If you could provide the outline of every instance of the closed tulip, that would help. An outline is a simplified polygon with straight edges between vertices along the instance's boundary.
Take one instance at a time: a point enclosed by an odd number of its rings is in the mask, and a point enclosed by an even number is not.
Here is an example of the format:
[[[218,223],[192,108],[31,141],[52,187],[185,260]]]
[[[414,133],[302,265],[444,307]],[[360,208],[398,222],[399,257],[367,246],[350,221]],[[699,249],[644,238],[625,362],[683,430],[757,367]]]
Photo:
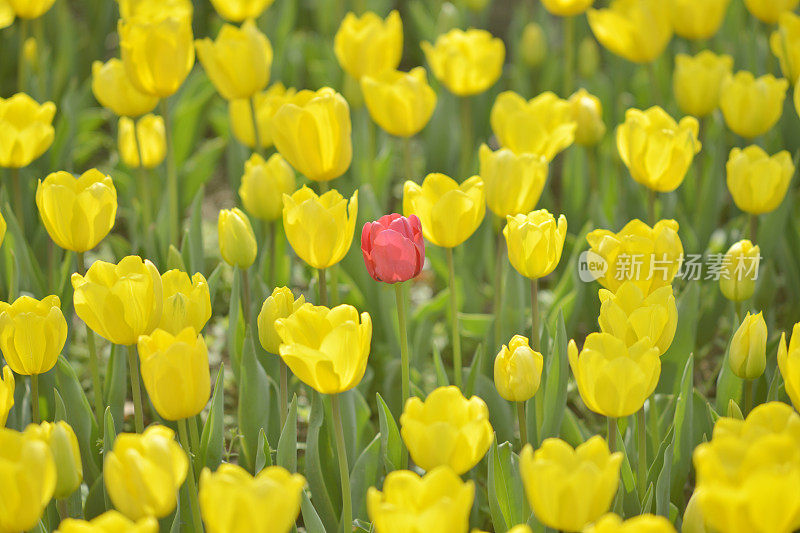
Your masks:
[[[366,106],[373,120],[389,134],[401,137],[411,137],[423,129],[429,121],[435,108],[437,100],[436,94],[427,81],[425,68],[417,67],[406,73],[395,70],[388,70],[376,75],[366,75],[361,78],[361,86]]]
[[[285,533],[291,530],[299,513],[301,498],[306,481],[302,475],[290,472],[279,466],[267,466],[254,477],[238,465],[223,463],[214,473],[205,467],[200,476],[199,497],[203,520],[209,533]]]
[[[782,12],[779,18],[779,26],[770,36],[769,42],[772,53],[779,59],[781,70],[785,77],[793,84],[794,84],[800,74],[800,16],[797,15],[790,11]]]
[[[733,59],[730,55],[717,55],[708,50],[704,50],[694,56],[683,54],[677,54],[675,62],[675,68],[673,72],[673,90],[678,106],[682,112],[700,118],[710,115],[719,106],[721,88],[724,80],[732,73]]]
[[[246,211],[257,218],[269,221],[281,219],[284,194],[292,194],[296,189],[295,172],[280,154],[272,154],[266,162],[260,154],[254,153],[245,163],[244,172],[238,192]]]
[[[744,0],[745,5],[752,15],[762,21],[768,24],[774,24],[778,22],[781,14],[788,11],[792,11],[800,4],[800,0]]]
[[[158,522],[154,517],[150,516],[142,518],[135,522],[130,520],[116,510],[110,510],[90,520],[84,520],[69,518],[62,521],[59,525],[55,533],[158,533]]]
[[[517,154],[506,148],[494,151],[483,143],[479,149],[480,176],[483,183],[487,206],[496,215],[502,218],[532,211],[538,202],[547,179],[549,165],[544,157],[528,153]]]
[[[26,296],[19,297],[11,304],[0,302],[0,349],[7,364],[18,374],[27,375],[42,374],[53,368],[65,344],[67,333],[67,324],[60,308],[60,301],[57,296],[51,295],[39,300]]]
[[[478,464],[487,452],[492,442],[494,433],[489,418],[489,412],[486,403],[476,395],[468,399],[464,397],[459,389],[453,386],[439,387],[429,394],[424,402],[416,397],[409,398],[404,407],[400,420],[402,438],[415,464],[421,468],[429,472],[443,465],[449,466],[458,475],[464,474]]]
[[[753,138],[765,134],[777,123],[781,116],[786,91],[790,83],[784,79],[776,79],[771,73],[755,79],[753,74],[747,71],[739,71],[732,77],[728,77],[722,84],[720,96],[720,106],[727,126],[735,133],[746,138]]]
[[[122,61],[116,58],[112,58],[105,63],[96,60],[92,65],[92,90],[95,97],[101,105],[109,109],[119,116],[136,117],[148,113],[154,109],[158,103],[158,98],[141,92],[133,85],[129,79]]]
[[[232,22],[241,22],[250,18],[257,19],[261,13],[271,6],[274,0],[211,0],[212,5],[221,17]]]
[[[580,395],[587,407],[594,412],[609,417],[617,418],[631,415],[640,410],[647,399],[654,391],[660,377],[661,365],[658,348],[654,346],[651,339],[646,337],[629,346],[622,340],[609,333],[591,333],[587,338],[579,354],[575,342],[571,340],[568,346],[569,362],[576,380]]]
[[[49,448],[45,443],[13,430],[0,428],[0,499],[3,503],[0,509],[0,531],[9,532],[26,531],[35,527],[39,521],[55,490],[57,474],[54,460]]]
[[[671,0],[671,7],[672,23],[676,34],[687,39],[698,40],[704,40],[713,37],[718,31],[721,26],[731,0]]]
[[[529,67],[537,67],[543,62],[547,55],[548,49],[547,38],[541,26],[535,22],[528,22],[523,29],[519,44],[519,50],[523,63]]]
[[[554,15],[564,17],[579,15],[585,12],[593,4],[594,0],[542,0],[543,5],[547,11]]]
[[[792,332],[790,342],[787,348],[785,333],[782,333],[777,352],[777,361],[779,369],[785,385],[786,392],[796,410],[800,404],[800,321],[794,325]],[[11,389],[13,394],[13,377]],[[2,409],[0,406],[0,414],[2,414]]]
[[[595,39],[591,36],[586,35],[580,42],[578,46],[577,57],[577,70],[580,76],[587,79],[593,78],[597,72],[600,64],[600,52],[599,47]]]
[[[177,269],[172,269],[161,275],[163,304],[161,318],[157,327],[175,336],[187,327],[193,327],[196,332],[200,332],[211,317],[212,312],[209,287],[205,277],[200,273],[195,273],[190,279],[188,274]]]
[[[368,490],[366,498],[368,515],[374,526],[376,533],[414,533],[422,531],[450,531],[454,533],[467,533],[470,513],[473,504],[475,488],[473,481],[462,481],[459,476],[446,466],[440,466],[422,476],[407,470],[397,470],[389,473],[384,480],[382,492],[372,486]]]
[[[505,91],[497,96],[490,113],[490,121],[491,127],[501,146],[509,149],[518,154],[531,153],[543,156],[549,162],[560,152],[571,145],[574,141],[577,124],[573,118],[570,104],[565,100],[558,98],[553,92],[545,92],[526,102],[524,98],[512,91]]]
[[[381,217],[378,221],[366,223],[362,229],[361,242],[361,249],[367,271],[374,280],[389,283],[394,283],[406,281],[417,276],[423,268],[425,253],[421,226],[419,218],[412,214],[407,218],[395,213]]]
[[[594,524],[584,529],[583,533],[675,533],[676,531],[671,522],[666,517],[649,514],[639,515],[624,521],[616,514],[610,513],[603,516]]]
[[[337,190],[331,190],[318,197],[310,188],[304,186],[290,196],[284,193],[283,222],[287,240],[297,255],[312,267],[320,269],[327,268],[336,264],[343,259],[350,247],[353,238],[358,209],[358,191],[356,190],[348,202]]]
[[[218,92],[228,100],[247,99],[265,88],[269,80],[273,54],[271,45],[266,36],[257,28],[253,19],[249,19],[239,28],[229,24],[224,24],[215,42],[208,38],[196,40],[197,55],[202,65]]]
[[[459,185],[456,181],[443,174],[433,173],[427,175],[421,186],[412,181],[406,181],[403,191],[403,209],[405,216],[415,215],[420,219],[424,237],[438,247],[452,248],[466,241],[476,230],[484,218],[486,206],[483,183],[479,176],[473,176]]]
[[[39,18],[49,10],[53,4],[55,0],[5,0],[10,6],[17,17],[24,19],[32,19]]]
[[[579,531],[588,524],[596,520],[608,510],[616,493],[619,482],[619,472],[623,457],[621,452],[610,453],[609,449],[602,437],[594,436],[574,449],[564,441],[554,438],[545,439],[540,448],[535,451],[529,444],[524,447],[520,455],[520,470],[528,501],[539,521],[549,527],[566,531]]]
[[[259,340],[263,348],[268,352],[272,354],[278,354],[281,342],[280,336],[276,330],[275,323],[276,319],[283,319],[287,318],[305,304],[305,297],[301,294],[296,300],[291,290],[286,287],[276,287],[272,292],[270,296],[265,299],[258,316],[257,321]]]
[[[148,169],[152,169],[160,165],[165,159],[167,147],[165,124],[164,120],[161,116],[149,114],[144,116],[135,122],[128,117],[124,117],[119,120],[118,135],[118,149],[123,163],[130,168],[138,168],[142,166]]]
[[[152,425],[141,434],[120,433],[115,439],[113,449],[105,453],[103,477],[108,495],[115,507],[132,520],[139,520],[148,516],[159,518],[166,516],[176,508],[178,490],[185,480],[189,466],[189,462],[186,454],[174,438],[174,432],[169,428],[159,425]]]
[[[575,142],[580,145],[585,146],[592,146],[598,143],[603,137],[606,131],[606,127],[603,121],[602,114],[602,105],[599,99],[584,89],[580,89],[571,95],[568,101],[571,109],[571,118],[577,125],[575,132]]]
[[[655,60],[662,54],[672,37],[673,29],[670,13],[670,2],[665,0],[612,0],[610,7],[603,9],[589,9],[587,13],[588,21],[592,31],[599,42],[611,52],[629,61],[637,63],[648,63]]]
[[[219,212],[218,221],[218,232],[221,257],[230,265],[245,270],[249,268],[255,260],[257,253],[257,245],[255,235],[247,215],[238,208],[224,209]]]
[[[273,144],[272,131],[273,127],[272,120],[275,114],[282,105],[292,101],[297,91],[292,88],[285,88],[282,83],[277,82],[264,91],[255,94],[251,100],[243,99],[228,101],[229,116],[232,132],[238,141],[251,148],[255,148],[255,140],[251,105],[255,106],[256,121],[258,125],[259,143],[262,148],[270,148]]]
[[[9,412],[14,405],[15,379],[10,367],[6,365],[2,370],[2,379],[0,379],[0,430],[5,426]]]
[[[501,77],[505,55],[505,47],[502,40],[481,29],[469,29],[465,31],[458,29],[453,29],[445,34],[438,36],[434,45],[426,41],[420,44],[434,75],[450,92],[458,96],[468,96],[482,93],[491,87]]]
[[[778,207],[785,197],[795,170],[791,155],[786,149],[772,156],[756,145],[752,145],[742,149],[735,147],[731,150],[726,167],[726,179],[728,188],[738,208],[745,212],[755,215],[767,213],[773,211]]]
[[[761,312],[756,315],[752,315],[748,312],[731,340],[729,358],[730,364],[734,374],[743,379],[755,379],[761,376],[765,370],[766,360],[767,327]]]
[[[351,12],[347,13],[334,37],[334,52],[340,65],[349,75],[358,80],[365,76],[373,76],[396,69],[400,62],[403,45],[403,30],[402,23],[398,10],[392,10],[385,20],[369,10],[359,17]]]
[[[542,354],[530,348],[528,338],[521,335],[514,335],[508,344],[502,346],[495,359],[494,366],[494,383],[499,395],[505,400],[515,402],[523,402],[533,397],[538,390],[540,383],[543,366],[543,358]]]
[[[26,437],[35,440],[39,440],[48,446],[53,457],[56,468],[56,484],[53,497],[57,499],[65,499],[80,487],[83,479],[82,462],[77,438],[71,426],[62,420],[54,423],[46,422],[39,424],[31,424],[23,431]]]
[[[567,230],[567,221],[563,214],[557,219],[545,209],[540,209],[525,215],[521,214],[506,217],[507,223],[503,231],[508,249],[509,260],[514,268],[522,275],[530,279],[537,279],[548,275],[554,270],[560,261]]]
[[[39,104],[25,93],[18,93],[7,99],[0,97],[0,167],[11,168],[21,168],[28,165],[48,150],[54,139],[54,130],[52,123],[57,107],[51,102]]]
[[[74,292],[73,301],[76,313],[93,331],[110,342],[120,345],[134,345],[140,335],[148,335],[159,325],[163,305],[161,276],[155,266],[147,259],[143,260],[137,256],[127,256],[116,264],[99,261],[95,261],[84,276],[74,272],[71,279]]]
[[[300,380],[322,394],[334,394],[350,390],[360,382],[366,369],[372,334],[372,323],[369,313],[360,314],[353,306],[343,304],[331,309],[306,303],[288,317],[275,320],[275,328],[281,339],[279,354],[284,362]]]

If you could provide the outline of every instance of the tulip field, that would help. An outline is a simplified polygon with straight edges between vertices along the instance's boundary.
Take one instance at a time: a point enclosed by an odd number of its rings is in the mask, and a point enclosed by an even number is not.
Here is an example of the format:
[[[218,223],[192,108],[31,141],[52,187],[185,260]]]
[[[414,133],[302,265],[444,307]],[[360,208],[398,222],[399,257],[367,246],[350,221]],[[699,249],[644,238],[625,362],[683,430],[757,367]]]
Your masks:
[[[800,530],[800,194],[795,176],[800,154],[800,0],[0,0],[0,532],[419,533],[788,533]]]

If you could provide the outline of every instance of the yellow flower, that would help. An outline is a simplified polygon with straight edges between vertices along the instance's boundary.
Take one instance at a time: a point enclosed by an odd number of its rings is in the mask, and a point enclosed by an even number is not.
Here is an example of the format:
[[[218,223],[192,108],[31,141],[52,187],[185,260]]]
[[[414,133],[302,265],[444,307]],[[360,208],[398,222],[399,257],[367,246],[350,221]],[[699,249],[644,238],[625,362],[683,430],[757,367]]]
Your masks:
[[[80,487],[83,479],[82,464],[77,438],[71,426],[63,421],[52,423],[46,421],[39,424],[31,424],[25,429],[24,434],[26,438],[43,442],[48,446],[53,457],[56,468],[56,484],[53,497],[57,499],[65,499]]]
[[[191,18],[193,11],[193,5],[192,0],[116,0],[119,6],[120,16],[122,19],[149,22],[155,22],[163,20],[167,18]]]
[[[61,310],[59,296],[51,295],[39,300],[26,296],[19,297],[11,304],[0,302],[0,349],[6,362],[15,373],[25,375],[42,374],[50,370],[55,364],[65,344],[67,335],[67,324]]]
[[[44,443],[13,430],[0,428],[0,501],[4,502],[0,508],[0,532],[15,532],[26,531],[36,526],[51,499],[55,489],[57,476],[55,462],[48,446]]]
[[[219,212],[218,221],[218,229],[220,252],[223,259],[230,265],[245,270],[249,268],[255,260],[257,253],[257,242],[250,221],[246,214],[236,207],[230,210],[224,209]]]
[[[603,137],[606,131],[602,116],[602,105],[599,99],[584,89],[578,89],[568,100],[570,107],[572,120],[578,125],[575,131],[575,142],[580,145],[585,146],[592,146],[598,143]]]
[[[521,274],[530,279],[537,279],[548,275],[554,270],[560,261],[567,230],[567,221],[563,214],[557,219],[545,209],[540,209],[527,214],[520,214],[506,217],[507,224],[503,230],[507,245],[509,259],[513,267]]]
[[[56,111],[56,106],[51,102],[39,104],[25,93],[18,93],[7,99],[0,97],[0,167],[11,168],[21,168],[28,165],[48,150],[54,139],[55,130],[51,124]]]
[[[154,517],[150,516],[142,518],[134,523],[116,510],[112,510],[104,513],[91,520],[82,520],[69,518],[62,521],[59,525],[55,533],[158,533],[158,522]]]
[[[779,59],[781,70],[786,78],[794,85],[800,73],[800,17],[789,10],[780,14],[778,29],[772,32],[769,42],[772,53]]]
[[[763,374],[766,364],[767,327],[761,312],[756,315],[751,315],[748,311],[743,321],[735,333],[730,344],[729,361],[734,374],[743,379],[756,379]]]
[[[688,502],[682,518],[682,526],[681,533],[710,533],[706,525],[699,502],[698,492],[695,490]]]
[[[388,70],[376,75],[366,75],[361,78],[361,86],[366,106],[373,120],[388,133],[401,137],[411,137],[423,129],[430,119],[436,106],[437,98],[434,91],[427,82],[425,68],[417,67],[407,73],[394,70]]]
[[[714,36],[721,26],[731,0],[671,0],[670,10],[673,27],[676,34],[687,39],[700,40],[708,39]]]
[[[623,457],[621,452],[610,453],[605,441],[600,436],[595,436],[574,449],[563,440],[552,438],[545,439],[541,447],[534,452],[530,444],[525,446],[520,455],[520,470],[527,498],[537,518],[548,527],[569,531],[578,531],[598,518],[608,510],[617,491],[620,467]]]
[[[631,346],[640,340],[648,338],[658,350],[659,355],[663,355],[671,345],[677,326],[678,317],[676,304],[671,285],[662,286],[645,296],[637,285],[630,281],[626,281],[614,292],[604,289],[599,289],[599,298],[601,302],[599,325],[602,332],[611,334],[624,341],[627,346]]]
[[[245,164],[244,172],[239,189],[239,195],[246,210],[252,215],[262,220],[273,221],[281,218],[283,205],[283,195],[293,193],[296,189],[295,173],[289,164],[278,153],[271,155],[267,161],[255,152]]]
[[[795,168],[790,153],[785,150],[771,156],[757,145],[750,145],[743,150],[737,147],[732,148],[726,165],[727,177],[727,185],[737,207],[743,211],[755,215],[766,213],[773,211],[780,205],[787,193]]]
[[[5,234],[6,236],[7,225],[6,221],[1,212],[0,215],[0,246],[4,240]]]
[[[542,354],[530,348],[528,338],[521,335],[515,335],[507,345],[503,345],[494,362],[494,382],[499,395],[507,401],[524,402],[534,396],[539,388],[543,366],[543,358]]]
[[[586,79],[592,79],[595,75],[599,67],[600,61],[600,49],[595,39],[591,36],[586,35],[580,42],[578,46],[577,57],[577,69],[580,76]]]
[[[286,318],[278,318],[273,325],[281,339],[279,353],[284,362],[300,380],[320,393],[334,394],[350,390],[360,382],[366,369],[372,334],[372,322],[369,314],[365,312],[360,315],[354,307],[345,304],[332,308],[305,303]]]
[[[374,12],[368,11],[359,17],[351,12],[347,13],[334,37],[334,51],[339,64],[349,75],[359,81],[364,76],[375,76],[387,71],[396,69],[400,62],[403,46],[403,26],[398,10],[392,10],[384,21]]]
[[[140,335],[150,334],[159,323],[163,306],[161,277],[155,266],[148,260],[143,260],[137,256],[127,256],[117,264],[97,261],[92,264],[85,276],[73,272],[71,280],[74,291],[73,301],[76,313],[95,333],[115,344],[122,345],[134,345]]]
[[[548,176],[548,163],[544,157],[528,153],[517,155],[506,147],[493,152],[487,145],[483,144],[479,147],[480,177],[484,185],[487,206],[496,215],[502,218],[528,212],[534,209],[540,198]]]
[[[645,337],[628,347],[622,340],[609,333],[592,333],[587,337],[580,355],[573,339],[568,346],[569,362],[576,380],[581,397],[588,408],[596,413],[615,418],[628,416],[639,410],[655,389],[660,376],[661,366],[658,347],[654,347],[650,338]]]
[[[542,4],[548,12],[557,16],[568,17],[582,14],[593,4],[594,0],[542,0]]]
[[[291,530],[299,513],[302,492],[307,480],[300,474],[294,474],[279,466],[267,466],[254,477],[237,465],[224,463],[213,473],[206,467],[200,475],[199,496],[202,517],[209,533],[286,533]]]
[[[744,0],[745,5],[751,14],[763,22],[769,24],[773,24],[778,22],[781,14],[788,11],[792,11],[800,4],[800,0]]]
[[[120,118],[118,129],[118,148],[121,158],[125,165],[131,168],[136,168],[140,167],[139,153],[141,153],[145,168],[151,169],[156,167],[164,161],[166,154],[166,136],[164,119],[160,116],[149,114],[139,119],[135,124],[133,120],[127,117]]]
[[[672,36],[673,30],[670,14],[670,2],[666,0],[613,0],[607,9],[590,9],[587,13],[588,21],[592,31],[599,42],[611,52],[635,63],[649,63],[660,56],[668,44]]]
[[[253,98],[256,111],[256,120],[258,124],[259,142],[262,148],[267,148],[273,145],[272,130],[272,118],[281,106],[285,103],[291,102],[297,91],[292,88],[286,89],[282,83],[277,82],[264,91],[255,94]],[[255,148],[255,141],[251,108],[251,101],[246,99],[228,101],[229,116],[234,136],[242,143],[251,148]]]
[[[388,473],[383,484],[383,492],[371,486],[367,493],[367,511],[377,533],[415,533],[424,531],[431,532],[466,532],[469,524],[469,517],[473,502],[475,489],[473,481],[463,481],[448,467],[440,466],[422,476],[407,470],[399,470]]]
[[[49,10],[53,4],[55,0],[6,0],[14,11],[17,17],[25,19],[32,19],[39,18]]]
[[[271,119],[272,138],[278,151],[297,171],[313,181],[328,181],[338,177],[345,173],[349,167],[352,159],[351,124],[348,104],[342,95],[330,88],[326,87],[315,92],[306,90],[298,92],[290,102],[283,104]]]
[[[178,490],[185,480],[188,470],[189,462],[186,454],[174,439],[174,432],[169,428],[158,425],[151,425],[141,434],[120,433],[115,439],[113,449],[105,454],[103,473],[107,492],[114,506],[132,520],[138,520],[148,516],[159,518],[166,516],[175,508]]]
[[[148,113],[153,110],[158,103],[158,98],[141,92],[130,82],[122,61],[116,58],[112,58],[105,63],[96,60],[92,65],[92,91],[99,103],[120,116],[136,117]]]
[[[512,91],[506,91],[498,95],[492,107],[490,117],[491,127],[501,146],[509,149],[518,154],[531,153],[543,156],[549,162],[560,152],[573,143],[577,125],[573,118],[570,104],[565,100],[558,98],[553,92],[545,92],[526,102],[520,95]]]
[[[14,401],[15,381],[13,373],[9,366],[3,366],[2,379],[0,379],[0,430],[5,426],[9,412],[14,405]]]
[[[663,517],[650,514],[639,515],[624,521],[616,514],[610,513],[603,516],[594,524],[587,527],[582,531],[585,533],[675,533],[676,531],[671,522],[667,519]]]
[[[547,55],[548,48],[547,39],[541,26],[535,22],[529,22],[524,26],[519,45],[521,57],[525,65],[529,67],[537,67],[543,62]]]
[[[190,280],[188,274],[177,269],[173,269],[161,274],[163,304],[161,318],[158,327],[175,336],[185,328],[191,326],[197,332],[201,331],[212,315],[210,293],[206,278],[200,273],[195,273]]]
[[[617,233],[602,229],[594,230],[585,237],[591,248],[591,253],[603,261],[608,268],[596,279],[602,286],[614,292],[627,280],[632,280],[641,290],[644,295],[648,295],[659,287],[671,284],[681,265],[683,253],[683,247],[678,232],[679,226],[675,220],[660,220],[652,228],[638,219],[634,219],[626,225]],[[635,257],[637,265],[632,265]]]
[[[749,299],[753,294],[758,273],[761,256],[759,247],[754,245],[748,240],[741,240],[731,246],[723,258],[720,271],[720,288],[723,294],[727,299],[737,302]]]
[[[400,419],[402,438],[415,464],[421,468],[429,472],[443,465],[449,466],[458,475],[464,474],[478,464],[487,452],[492,442],[494,434],[489,418],[488,407],[482,399],[476,396],[466,399],[458,388],[451,386],[439,387],[429,394],[424,402],[417,397],[408,398]]]
[[[287,318],[305,304],[305,297],[301,294],[296,300],[290,288],[285,287],[276,287],[270,296],[265,299],[258,316],[257,321],[259,340],[263,348],[268,352],[272,354],[278,354],[281,342],[281,340],[275,326],[275,321],[280,318],[283,319]]]
[[[405,216],[416,214],[421,222],[424,237],[438,247],[452,248],[466,241],[478,228],[484,217],[486,206],[483,183],[479,176],[472,176],[460,185],[454,180],[443,174],[433,173],[427,175],[421,186],[410,180],[405,182],[403,193],[403,211]]]
[[[249,18],[257,19],[263,11],[271,6],[274,0],[211,0],[212,5],[220,16],[225,19],[234,22],[241,22]]]
[[[331,190],[318,197],[310,188],[304,186],[291,195],[283,194],[283,224],[287,239],[297,255],[312,267],[320,269],[335,265],[345,256],[352,242],[358,210],[358,191],[356,190],[348,202],[337,190]]]
[[[733,132],[743,137],[750,138],[758,137],[769,131],[779,120],[783,110],[783,104],[789,83],[784,79],[777,79],[770,74],[756,78],[749,71],[741,71],[723,81],[720,96],[720,106],[727,125]]]
[[[785,333],[782,333],[780,342],[778,346],[777,359],[778,365],[785,384],[786,392],[791,400],[796,410],[800,404],[800,321],[794,325],[790,342],[787,349]],[[13,377],[12,379],[12,394],[13,392]]]
[[[694,56],[679,53],[676,57],[675,68],[673,74],[673,90],[678,106],[684,113],[700,118],[710,115],[719,105],[722,82],[731,75],[733,64],[733,58],[729,55],[717,55],[708,50],[704,50]]]
[[[505,48],[502,40],[494,37],[487,31],[479,29],[469,29],[465,31],[458,29],[453,29],[445,34],[438,36],[434,46],[426,41],[420,44],[434,75],[450,92],[458,96],[468,96],[482,93],[491,87],[501,77],[505,55]]]

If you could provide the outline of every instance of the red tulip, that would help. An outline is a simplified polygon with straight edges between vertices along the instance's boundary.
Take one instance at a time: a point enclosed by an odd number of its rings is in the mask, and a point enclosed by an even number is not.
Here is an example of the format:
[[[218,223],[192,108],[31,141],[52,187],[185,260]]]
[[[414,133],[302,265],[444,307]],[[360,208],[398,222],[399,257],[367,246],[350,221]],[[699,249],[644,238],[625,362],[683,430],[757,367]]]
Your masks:
[[[421,270],[424,262],[424,246],[420,220],[416,215],[405,217],[395,213],[381,217],[377,221],[364,224],[360,243],[366,267],[369,273],[375,280],[390,283],[402,282],[417,276]]]

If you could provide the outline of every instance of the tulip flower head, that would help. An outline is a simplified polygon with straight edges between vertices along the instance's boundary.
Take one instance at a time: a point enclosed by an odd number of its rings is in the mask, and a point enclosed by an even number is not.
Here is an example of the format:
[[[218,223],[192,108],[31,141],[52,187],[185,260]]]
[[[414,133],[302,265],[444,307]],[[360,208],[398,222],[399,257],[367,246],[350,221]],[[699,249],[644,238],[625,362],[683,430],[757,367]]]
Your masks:
[[[600,99],[581,88],[570,96],[568,100],[571,107],[572,120],[578,125],[575,131],[575,142],[580,145],[585,146],[592,146],[598,143],[603,137],[606,131],[602,116],[602,105]]]
[[[276,319],[283,319],[287,318],[305,304],[305,297],[301,294],[296,300],[290,288],[285,287],[276,287],[268,298],[266,298],[259,313],[257,321],[259,340],[263,348],[268,352],[272,354],[278,354],[281,342],[280,336],[276,330],[275,323]]]
[[[776,79],[771,73],[755,79],[753,74],[747,71],[740,71],[723,81],[720,96],[720,106],[727,126],[735,133],[746,138],[753,138],[764,134],[773,128],[782,115],[785,94],[790,82],[784,79]]]
[[[788,151],[784,150],[772,156],[755,144],[742,149],[735,147],[731,150],[726,167],[727,174],[726,179],[728,188],[738,208],[748,213],[756,215],[775,211],[785,197],[795,170],[791,155]]]
[[[800,0],[744,0],[745,5],[752,15],[767,24],[774,24],[778,22],[781,14],[792,11],[800,4]]]
[[[687,39],[696,40],[703,40],[711,38],[717,33],[723,22],[731,0],[671,0],[671,7],[672,23],[676,34]]]
[[[567,230],[567,221],[563,214],[557,219],[545,209],[540,209],[524,215],[506,216],[507,223],[503,230],[508,250],[509,259],[513,267],[522,275],[530,279],[536,279],[547,276],[554,270],[560,261]]]
[[[548,47],[547,38],[541,26],[535,22],[528,22],[523,29],[519,45],[521,57],[526,66],[531,67],[537,67],[543,62],[547,55]]]
[[[520,402],[526,401],[534,396],[539,388],[543,366],[543,358],[542,354],[530,348],[528,338],[521,335],[514,335],[508,344],[503,346],[495,358],[494,367],[494,382],[499,395],[507,401]]]
[[[70,518],[65,519],[59,524],[57,532],[60,533],[158,533],[158,521],[152,516],[144,517],[135,522],[130,520],[118,511],[110,510],[90,520],[82,520]]]
[[[117,0],[121,19],[140,22],[159,22],[169,18],[183,19],[184,18],[191,18],[193,11],[193,5],[192,0]]]
[[[66,498],[79,488],[83,479],[82,462],[77,438],[71,426],[62,420],[54,423],[46,422],[39,424],[31,424],[25,429],[24,433],[27,438],[41,441],[48,446],[53,457],[56,468],[56,485],[53,497],[59,499]]]
[[[529,153],[516,154],[505,147],[493,152],[486,144],[482,144],[479,149],[480,177],[483,182],[487,205],[494,214],[502,218],[532,211],[538,202],[547,179],[549,165],[544,157]]]
[[[232,100],[228,101],[229,116],[232,132],[238,141],[251,148],[255,148],[255,141],[251,105],[255,106],[256,121],[258,125],[258,134],[259,143],[262,148],[268,148],[273,145],[272,132],[272,119],[280,107],[284,104],[292,101],[297,92],[294,88],[285,88],[282,83],[276,82],[264,91],[256,93],[250,100],[246,99]]]
[[[648,63],[658,58],[667,46],[672,36],[673,28],[670,13],[670,2],[666,0],[613,0],[607,9],[589,9],[587,13],[588,21],[592,31],[599,42],[611,52],[629,61],[636,63]]]
[[[729,357],[729,361],[734,374],[743,379],[756,379],[763,374],[766,364],[767,327],[761,312],[756,315],[752,315],[748,312],[731,340]]]
[[[0,97],[0,167],[11,168],[21,168],[28,165],[48,150],[54,139],[55,132],[52,123],[56,110],[55,104],[51,102],[39,104],[25,93],[18,93],[7,99]]]
[[[800,321],[793,328],[790,342],[787,346],[785,333],[782,333],[778,347],[777,358],[778,365],[785,385],[786,392],[796,410],[800,403]]]
[[[741,240],[731,246],[723,258],[720,274],[720,289],[726,298],[735,302],[740,302],[748,299],[753,295],[761,258],[759,246],[755,246],[748,240]]]
[[[67,324],[60,307],[60,301],[57,296],[51,295],[39,300],[26,296],[19,297],[11,304],[0,302],[0,349],[7,364],[18,374],[27,375],[42,374],[53,368],[65,344],[67,335]]]
[[[593,4],[594,0],[542,0],[543,5],[547,11],[554,15],[564,17],[568,17],[582,14]]]
[[[403,282],[415,277],[421,272],[424,262],[425,252],[421,225],[418,217],[412,214],[407,218],[401,215],[395,213],[381,217],[378,221],[366,223],[362,229],[361,242],[361,249],[367,270],[371,277],[377,281],[389,283]]]
[[[22,19],[33,19],[38,18],[45,14],[52,6],[55,0],[6,0],[6,1],[16,16]]]
[[[0,510],[0,531],[9,532],[26,531],[35,527],[52,497],[56,486],[57,474],[55,462],[47,444],[17,431],[0,428],[0,501],[4,502]]]
[[[246,211],[256,218],[269,221],[274,221],[281,218],[283,205],[283,195],[293,193],[296,189],[296,183],[294,170],[283,158],[280,154],[272,154],[266,162],[258,153],[254,153],[245,163],[244,172],[238,192]]]
[[[255,260],[257,253],[257,247],[255,235],[247,215],[236,207],[230,210],[224,209],[219,212],[218,221],[218,229],[220,252],[223,259],[230,265],[245,270],[249,268]]]
[[[213,7],[222,18],[232,22],[241,22],[251,18],[256,19],[268,8],[269,8],[275,0],[211,0]]]
[[[400,62],[403,46],[403,26],[398,10],[392,10],[385,20],[369,10],[359,17],[351,12],[347,13],[334,37],[334,52],[341,67],[356,80],[360,80],[365,76],[373,76],[396,69]]]
[[[14,375],[9,366],[5,365],[2,370],[2,379],[0,379],[0,430],[5,426],[9,412],[14,405],[15,380]]]
[[[464,97],[482,93],[491,87],[501,77],[505,54],[505,47],[502,40],[493,36],[485,30],[477,29],[469,29],[465,31],[458,29],[453,29],[445,34],[438,36],[434,45],[426,41],[420,44],[434,75],[452,94]]]
[[[175,335],[190,325],[197,332],[201,331],[212,315],[209,286],[205,278],[201,273],[195,273],[190,279],[188,274],[177,269],[172,269],[161,275],[162,286],[163,306],[161,317],[158,328]]]
[[[679,53],[676,57],[673,75],[673,91],[679,108],[685,113],[700,118],[710,115],[719,105],[722,83],[732,74],[733,57],[729,55],[717,55],[708,50],[704,50],[694,56]]]
[[[773,54],[779,59],[781,70],[786,78],[793,84],[794,84],[800,74],[800,16],[797,15],[790,11],[784,11],[779,18],[779,26],[770,36],[770,47]]]
[[[167,147],[165,123],[163,117],[151,114],[147,114],[136,121],[127,117],[123,117],[119,120],[118,133],[118,149],[123,163],[130,168],[136,168],[143,167],[149,169],[155,168],[163,162],[166,156]]]
[[[401,137],[412,137],[425,127],[433,114],[437,100],[436,94],[427,81],[425,68],[417,67],[406,73],[395,70],[387,70],[375,75],[366,75],[361,78],[361,86],[366,106],[373,120],[387,133]]]
[[[636,516],[627,520],[624,520],[614,513],[610,513],[603,516],[592,525],[582,530],[586,533],[674,533],[677,532],[670,521],[662,516],[647,514]]]
[[[119,116],[136,117],[151,112],[158,103],[158,98],[142,92],[133,85],[129,79],[122,61],[116,58],[112,58],[105,63],[96,60],[92,65],[92,90],[95,97],[100,104],[109,109]]]

